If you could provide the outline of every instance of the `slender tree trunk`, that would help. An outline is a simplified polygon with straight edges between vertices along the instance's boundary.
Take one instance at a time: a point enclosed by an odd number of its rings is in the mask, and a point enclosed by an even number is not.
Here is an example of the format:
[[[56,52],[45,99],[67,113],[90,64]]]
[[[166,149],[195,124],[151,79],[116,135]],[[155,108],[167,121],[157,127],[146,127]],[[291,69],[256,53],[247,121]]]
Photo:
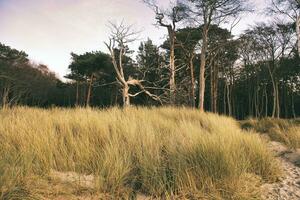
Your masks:
[[[235,97],[233,92],[234,88],[234,87],[233,83],[230,88],[230,94],[229,92],[230,96],[230,98],[231,102],[230,100],[231,112],[231,116],[236,117],[236,112],[235,101]]]
[[[218,66],[215,66],[214,77],[214,86],[213,101],[213,109],[214,111],[212,112],[218,113],[218,84],[219,80],[218,77],[219,71]]]
[[[232,111],[231,100],[230,87],[228,83],[226,83],[227,98],[228,108],[228,115],[231,116],[232,116]]]
[[[293,117],[296,118],[295,108],[294,103],[294,95],[292,91],[291,97],[292,111]]]
[[[279,89],[278,82],[276,82],[276,111],[277,109],[276,116],[278,118],[280,118],[280,106],[279,93]]]
[[[86,104],[87,107],[91,106],[90,105],[90,101],[92,89],[92,87],[94,75],[93,73],[90,78],[88,90]]]
[[[217,113],[217,106],[218,90],[218,71],[217,67],[213,61],[210,69],[211,70],[210,73],[211,81],[210,79],[211,83],[211,111],[215,113]]]
[[[265,117],[268,117],[268,96],[266,88],[265,91]]]
[[[6,86],[4,86],[2,100],[2,107],[5,108],[9,106],[9,100],[10,86],[8,85]]]
[[[124,91],[122,91],[123,99],[123,106],[125,107],[129,107],[130,105],[130,100],[129,91],[130,87],[126,84],[126,86],[125,84],[122,90]]]
[[[286,118],[290,117],[288,115],[288,98],[287,100],[288,93],[287,88],[283,86],[283,91],[284,91],[283,95],[284,93],[283,99],[284,97],[283,101],[284,105],[283,103],[284,109],[284,114],[285,118]]]
[[[76,81],[76,104],[75,102],[76,106],[79,106],[79,81]]]
[[[264,85],[261,95],[260,104],[259,116],[260,118],[263,114],[264,108],[264,96],[266,88]]]
[[[254,102],[255,117],[257,118],[257,105],[258,107],[257,102],[257,93],[255,90],[254,94],[254,98],[253,96]]]
[[[230,104],[231,116],[235,116],[236,112],[235,107],[235,98],[233,94],[233,93],[235,86],[234,75],[233,68],[231,65],[230,70],[231,68],[230,77],[229,93],[230,97],[229,95],[230,99]]]
[[[171,105],[174,105],[176,101],[176,90],[175,73],[176,72],[175,65],[175,34],[171,27],[168,28],[169,33],[170,43],[170,78],[169,82],[170,88],[170,101]]]
[[[191,105],[194,109],[195,105],[195,84],[194,69],[194,64],[193,60],[194,56],[191,56],[190,58],[189,65],[190,63],[190,68],[191,84],[191,88],[190,86],[191,92]]]
[[[214,99],[214,72],[213,65],[214,67],[214,63],[212,60],[210,68],[210,108],[211,112],[214,112],[214,103],[213,105]]]
[[[225,115],[227,114],[226,101],[226,92],[227,94],[226,90],[227,86],[226,81],[224,85],[223,100],[223,111]]]
[[[204,111],[204,107],[205,89],[205,75],[206,57],[207,48],[208,36],[208,29],[207,25],[204,25],[203,30],[203,42],[201,50],[201,60],[200,65],[199,82],[199,103],[198,108],[199,106],[200,111]]]
[[[251,92],[251,88],[248,87],[248,113],[251,118],[253,116],[251,104],[252,104]]]
[[[297,40],[298,53],[300,57],[300,14],[297,18],[296,22],[296,26]]]
[[[273,92],[273,107],[272,114],[272,118],[274,118],[276,114],[276,101],[277,97],[276,90],[276,86],[274,82],[272,80]]]
[[[271,78],[273,93],[273,103],[272,118],[274,118],[275,117],[277,108],[277,99],[278,93],[277,95],[276,81],[273,74],[271,69],[269,65],[268,64],[268,68],[269,74]]]
[[[83,91],[82,94],[81,102],[82,106],[86,106],[87,93],[88,89],[87,90],[88,83],[87,81],[84,85],[83,89],[81,90]]]

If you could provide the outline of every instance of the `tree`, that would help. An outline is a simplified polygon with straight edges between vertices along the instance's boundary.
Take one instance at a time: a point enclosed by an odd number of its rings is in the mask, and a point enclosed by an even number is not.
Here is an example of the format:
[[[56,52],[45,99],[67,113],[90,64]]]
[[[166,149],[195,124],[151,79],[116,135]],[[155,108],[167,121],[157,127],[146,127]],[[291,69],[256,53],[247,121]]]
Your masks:
[[[217,113],[218,111],[218,89],[220,72],[221,68],[231,68],[237,59],[236,52],[236,42],[231,34],[229,30],[220,28],[216,25],[211,25],[208,33],[210,37],[208,38],[207,59],[207,66],[210,70],[210,75],[205,77],[209,77],[210,81],[210,107],[212,112]]]
[[[93,84],[94,84],[96,79],[104,76],[110,76],[111,70],[112,68],[109,55],[99,51],[94,51],[96,52],[87,52],[84,54],[80,55],[74,54],[76,53],[71,53],[72,57],[72,62],[69,66],[71,73],[65,77],[75,80],[77,82],[76,103],[78,104],[79,95],[78,88],[78,82],[84,80],[88,83],[88,88],[86,96],[86,101],[85,105],[89,107],[92,94]]]
[[[273,5],[269,6],[268,11],[270,11],[275,14],[283,15],[287,17],[295,24],[295,28],[297,36],[297,47],[299,57],[300,55],[300,1],[298,0],[272,0],[272,4]]]
[[[239,15],[242,12],[247,10],[245,5],[245,1],[239,0],[188,0],[191,4],[191,9],[190,13],[191,13],[196,22],[203,25],[202,32],[202,39],[201,56],[199,76],[199,104],[198,106],[201,111],[204,111],[205,87],[205,72],[207,52],[208,46],[209,30],[212,24],[215,23],[219,24],[224,22],[230,17]]]
[[[182,4],[177,1],[174,6],[172,4],[170,10],[163,11],[159,9],[156,2],[152,0],[144,0],[145,3],[151,7],[154,11],[156,15],[156,19],[159,26],[167,28],[168,34],[168,38],[170,50],[169,66],[170,74],[169,84],[170,88],[170,102],[171,104],[175,104],[176,100],[176,76],[175,55],[175,49],[176,33],[177,23],[178,23],[183,20],[186,16],[186,7]]]
[[[194,107],[196,106],[195,97],[196,99],[195,84],[195,68],[194,63],[196,55],[196,49],[198,45],[201,38],[199,33],[201,30],[200,28],[196,28],[186,27],[187,28],[179,29],[177,32],[177,39],[176,43],[178,44],[180,50],[182,50],[184,57],[184,59],[187,64],[188,68],[190,72],[190,94],[191,106]]]
[[[124,107],[130,106],[130,97],[134,97],[142,93],[144,93],[156,101],[160,101],[159,97],[149,92],[142,84],[143,80],[139,80],[138,78],[134,78],[131,76],[126,77],[124,71],[124,59],[128,53],[128,49],[127,45],[132,42],[136,40],[137,32],[133,31],[131,26],[126,26],[123,22],[118,25],[116,24],[110,23],[110,27],[111,31],[110,33],[109,42],[105,44],[108,49],[110,53],[112,63],[116,74],[116,78],[118,82],[122,89],[122,93],[123,103]],[[133,95],[129,91],[131,86],[136,86],[141,90]]]

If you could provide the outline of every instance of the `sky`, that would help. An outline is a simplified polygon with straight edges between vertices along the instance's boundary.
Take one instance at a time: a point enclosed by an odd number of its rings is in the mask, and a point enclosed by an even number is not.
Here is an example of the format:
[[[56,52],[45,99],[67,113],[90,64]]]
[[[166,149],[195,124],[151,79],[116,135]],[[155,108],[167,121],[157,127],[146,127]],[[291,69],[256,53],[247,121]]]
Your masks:
[[[61,78],[68,72],[68,66],[71,61],[70,52],[81,54],[90,51],[99,50],[107,52],[103,42],[107,40],[109,35],[108,20],[116,23],[123,20],[127,24],[133,24],[136,30],[141,31],[139,35],[139,40],[132,44],[131,48],[136,51],[140,42],[150,38],[158,45],[166,36],[166,31],[164,28],[155,26],[154,12],[150,9],[139,0],[0,0],[0,42],[19,50],[23,50],[28,54],[30,59],[36,63],[45,64]],[[244,16],[240,22],[233,30],[233,34],[239,34],[250,26],[265,19],[260,13],[265,7],[268,0],[248,0],[255,8],[256,12],[252,12]],[[170,0],[158,0],[162,7],[167,5]]]

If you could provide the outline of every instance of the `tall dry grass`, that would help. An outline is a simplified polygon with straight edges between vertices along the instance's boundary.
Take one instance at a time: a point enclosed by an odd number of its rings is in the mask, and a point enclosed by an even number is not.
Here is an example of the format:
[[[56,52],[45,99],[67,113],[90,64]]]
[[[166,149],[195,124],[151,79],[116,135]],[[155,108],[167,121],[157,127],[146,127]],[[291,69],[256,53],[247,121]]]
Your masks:
[[[241,122],[241,127],[244,129],[253,130],[260,133],[265,134],[269,136],[271,140],[283,143],[287,145],[288,147],[293,148],[300,148],[300,120],[298,119],[294,119],[290,120],[282,119],[265,118],[261,119],[251,119]]]
[[[88,109],[56,109],[46,110],[20,107],[0,111],[0,199],[9,199],[14,196],[23,199],[43,198],[45,191],[41,194],[38,184],[30,184],[38,179],[45,180],[52,169],[61,172],[73,171],[82,174],[92,174],[96,178],[94,189],[98,192],[110,195],[113,199],[121,198],[128,199],[138,193],[158,198],[195,199],[259,199],[259,185],[263,182],[271,182],[276,180],[280,173],[278,164],[258,135],[243,132],[236,121],[230,118],[183,108],[129,108],[124,110],[116,108],[106,110]]]

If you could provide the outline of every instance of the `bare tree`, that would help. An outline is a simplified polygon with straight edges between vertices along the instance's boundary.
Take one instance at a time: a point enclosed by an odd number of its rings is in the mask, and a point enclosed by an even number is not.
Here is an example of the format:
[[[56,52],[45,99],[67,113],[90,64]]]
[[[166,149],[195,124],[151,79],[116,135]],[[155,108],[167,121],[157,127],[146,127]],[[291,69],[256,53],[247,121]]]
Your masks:
[[[126,25],[122,22],[118,25],[119,24],[110,23],[110,33],[109,42],[104,42],[110,53],[112,61],[112,63],[116,73],[116,78],[119,85],[121,86],[122,90],[123,103],[124,107],[130,106],[130,97],[134,97],[142,93],[144,93],[150,97],[154,100],[161,102],[160,98],[156,95],[149,92],[142,84],[143,80],[135,79],[130,76],[126,79],[124,72],[124,57],[128,51],[126,49],[128,44],[135,41],[137,37],[138,32],[134,31],[131,25]],[[140,91],[132,95],[129,91],[131,86],[139,87]]]
[[[245,1],[239,0],[188,0],[191,6],[190,13],[197,23],[203,26],[202,31],[202,40],[201,55],[200,59],[201,59],[199,75],[199,102],[198,106],[201,111],[204,111],[205,84],[205,72],[206,62],[208,47],[208,39],[209,35],[208,32],[213,22],[218,24],[223,23],[231,17],[236,16],[242,12],[247,10],[246,6]]]
[[[170,52],[169,64],[170,76],[169,82],[170,92],[170,102],[171,104],[175,104],[176,100],[176,83],[175,79],[176,75],[175,56],[175,49],[176,33],[177,23],[181,21],[185,18],[186,14],[185,9],[186,9],[184,5],[179,3],[179,2],[174,3],[171,6],[170,10],[162,11],[164,10],[159,9],[159,8],[155,0],[142,0],[155,12],[157,23],[159,26],[167,28],[169,40]]]

